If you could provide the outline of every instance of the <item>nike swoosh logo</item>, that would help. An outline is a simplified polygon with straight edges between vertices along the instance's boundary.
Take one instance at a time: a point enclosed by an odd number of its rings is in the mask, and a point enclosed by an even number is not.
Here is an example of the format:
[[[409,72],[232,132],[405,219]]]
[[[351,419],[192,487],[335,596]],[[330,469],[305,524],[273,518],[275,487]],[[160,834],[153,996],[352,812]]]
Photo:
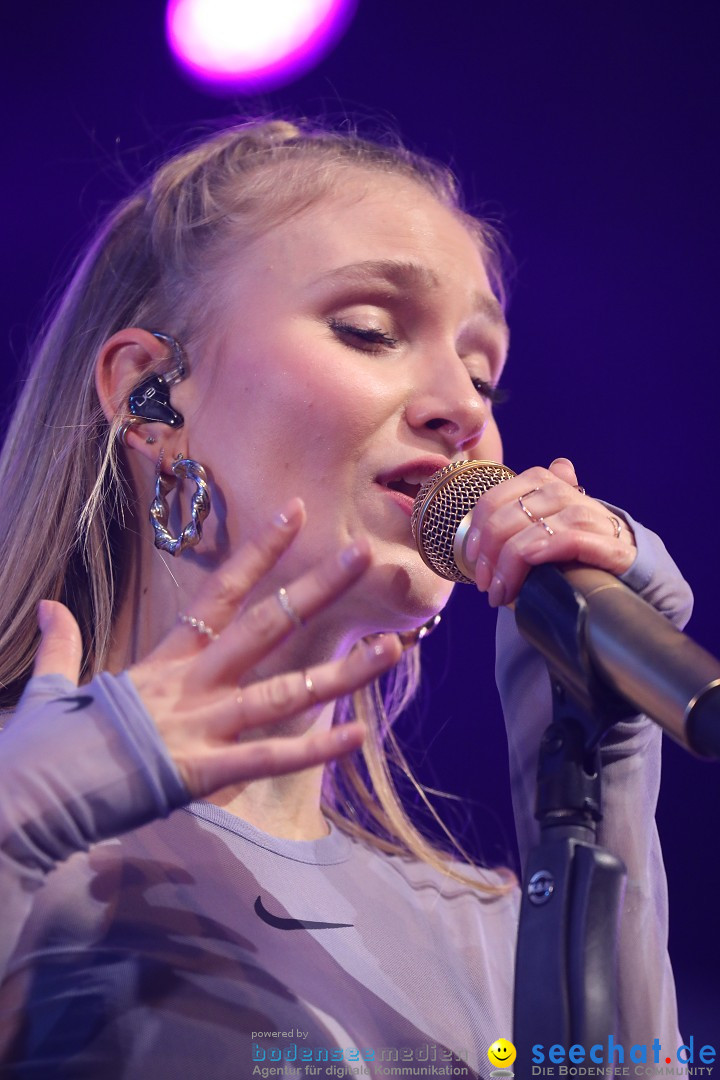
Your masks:
[[[65,697],[54,700],[58,702],[65,702],[69,703],[74,707],[63,710],[67,713],[80,710],[88,707],[93,702],[94,698],[89,695],[80,695],[72,697]]]
[[[288,918],[276,916],[266,910],[262,902],[261,895],[255,901],[254,910],[261,920],[271,927],[283,930],[347,928],[351,927],[355,924],[336,923]]]

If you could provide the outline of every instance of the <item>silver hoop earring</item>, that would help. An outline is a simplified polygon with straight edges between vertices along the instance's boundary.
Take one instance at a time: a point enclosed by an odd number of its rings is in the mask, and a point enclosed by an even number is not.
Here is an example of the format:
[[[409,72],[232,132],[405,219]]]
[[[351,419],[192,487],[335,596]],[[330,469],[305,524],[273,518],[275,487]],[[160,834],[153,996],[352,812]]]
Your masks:
[[[155,547],[176,557],[186,548],[196,546],[202,538],[202,524],[210,512],[211,506],[210,494],[205,470],[200,463],[192,459],[183,458],[172,463],[172,479],[158,471],[155,490],[155,497],[150,508],[150,518],[153,526]],[[168,530],[169,511],[167,496],[180,480],[191,479],[196,486],[191,501],[191,520],[176,538]]]

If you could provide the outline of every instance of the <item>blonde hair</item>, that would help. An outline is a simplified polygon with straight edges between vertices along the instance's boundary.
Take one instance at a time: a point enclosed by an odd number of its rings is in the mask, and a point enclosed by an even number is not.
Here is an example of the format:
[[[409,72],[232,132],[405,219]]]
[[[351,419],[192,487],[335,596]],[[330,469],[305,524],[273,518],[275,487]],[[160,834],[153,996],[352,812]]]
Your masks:
[[[493,288],[502,300],[500,257],[494,230],[461,210],[454,178],[448,170],[403,148],[314,127],[275,120],[241,125],[222,130],[164,164],[138,191],[119,205],[100,229],[38,341],[0,459],[0,477],[6,520],[0,532],[0,707],[14,707],[31,672],[38,641],[36,613],[40,598],[63,600],[79,621],[84,646],[83,679],[102,670],[111,641],[113,618],[122,599],[134,555],[130,532],[124,528],[124,509],[135,501],[115,436],[122,417],[108,424],[98,402],[93,375],[98,350],[113,333],[132,325],[162,330],[186,344],[200,334],[213,302],[206,284],[223,261],[237,253],[238,236],[248,241],[333,192],[343,170],[360,169],[405,176],[422,185],[462,219],[479,243]],[[354,695],[352,702],[338,702],[336,723],[356,714],[365,718],[376,738],[367,738],[363,764],[348,760],[327,770],[326,808],[344,828],[389,851],[416,856],[491,893],[505,890],[449,869],[446,856],[419,833],[402,809],[381,744],[394,744],[390,721],[415,692],[418,676],[417,648],[401,660],[391,710],[386,710],[377,688]]]

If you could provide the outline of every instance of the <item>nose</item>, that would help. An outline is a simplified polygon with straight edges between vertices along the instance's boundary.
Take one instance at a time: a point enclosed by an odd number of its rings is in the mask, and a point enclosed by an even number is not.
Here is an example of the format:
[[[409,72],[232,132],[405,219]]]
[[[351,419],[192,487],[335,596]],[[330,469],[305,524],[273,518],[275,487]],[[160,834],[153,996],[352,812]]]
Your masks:
[[[490,416],[490,406],[474,386],[470,375],[461,360],[456,357],[453,365],[447,365],[436,361],[428,363],[426,377],[417,379],[413,392],[406,406],[406,420],[412,429],[438,432],[451,453],[468,452],[480,441]]]

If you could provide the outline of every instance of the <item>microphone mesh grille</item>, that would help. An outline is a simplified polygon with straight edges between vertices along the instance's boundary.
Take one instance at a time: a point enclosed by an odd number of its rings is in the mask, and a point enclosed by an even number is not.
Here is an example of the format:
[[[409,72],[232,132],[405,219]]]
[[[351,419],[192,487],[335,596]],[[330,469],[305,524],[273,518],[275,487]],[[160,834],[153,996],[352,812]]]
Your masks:
[[[411,520],[413,536],[424,561],[438,575],[452,581],[473,584],[456,566],[453,548],[457,531],[464,517],[473,510],[480,497],[490,488],[515,475],[513,471],[501,464],[479,459],[451,464],[438,471],[423,484],[415,498]]]

